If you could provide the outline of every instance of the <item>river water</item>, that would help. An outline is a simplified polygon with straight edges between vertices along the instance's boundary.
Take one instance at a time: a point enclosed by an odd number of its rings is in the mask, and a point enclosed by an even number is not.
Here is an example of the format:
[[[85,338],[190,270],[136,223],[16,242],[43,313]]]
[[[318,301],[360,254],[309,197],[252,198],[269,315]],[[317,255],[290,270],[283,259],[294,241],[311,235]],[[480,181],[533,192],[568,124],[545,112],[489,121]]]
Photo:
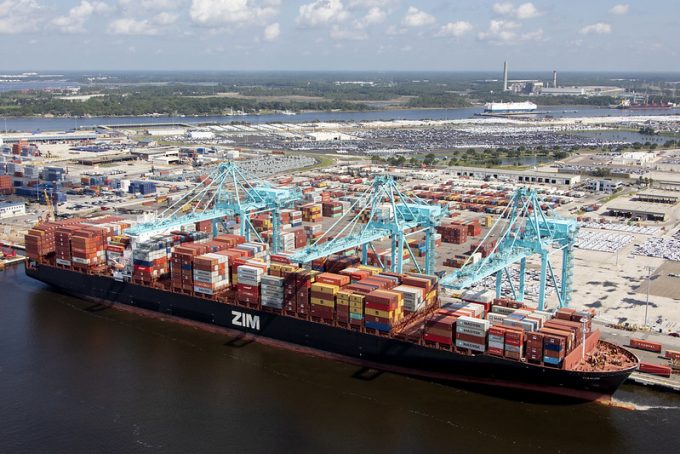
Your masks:
[[[59,131],[99,125],[123,124],[147,124],[175,122],[194,124],[199,123],[220,123],[243,122],[258,124],[275,122],[294,123],[320,121],[324,122],[345,121],[398,120],[439,120],[471,118],[482,111],[481,107],[453,109],[417,109],[351,112],[307,112],[294,115],[274,114],[258,115],[189,117],[166,116],[152,117],[123,117],[119,118],[105,117],[79,118],[28,118],[0,117],[0,130],[25,131]],[[576,106],[546,106],[538,109],[554,117],[582,117],[633,116],[647,115],[651,116],[679,114],[677,109],[647,110],[624,110]]]
[[[98,306],[59,293],[25,276],[20,265],[0,274],[0,453],[163,452],[372,452],[376,453],[451,452],[618,452],[673,452],[680,441],[680,397],[625,385],[614,397],[638,409],[632,410],[598,404],[550,403],[541,398],[526,400],[445,386],[389,374],[364,374],[354,366],[252,343],[244,345],[232,342],[226,334],[215,334]]]

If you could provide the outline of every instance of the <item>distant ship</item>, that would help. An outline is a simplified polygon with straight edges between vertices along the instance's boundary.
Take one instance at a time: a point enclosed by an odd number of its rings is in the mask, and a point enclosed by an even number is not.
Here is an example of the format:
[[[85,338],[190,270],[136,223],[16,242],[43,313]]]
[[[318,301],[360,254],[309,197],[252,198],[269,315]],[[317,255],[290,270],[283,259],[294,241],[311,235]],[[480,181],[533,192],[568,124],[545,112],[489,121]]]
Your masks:
[[[667,102],[660,102],[656,103],[647,101],[641,102],[632,102],[628,99],[626,99],[617,104],[609,106],[612,108],[621,109],[648,110],[659,109],[670,109],[676,106],[673,103]]]
[[[531,102],[492,102],[484,104],[484,113],[499,114],[528,113],[535,112],[538,106]]]

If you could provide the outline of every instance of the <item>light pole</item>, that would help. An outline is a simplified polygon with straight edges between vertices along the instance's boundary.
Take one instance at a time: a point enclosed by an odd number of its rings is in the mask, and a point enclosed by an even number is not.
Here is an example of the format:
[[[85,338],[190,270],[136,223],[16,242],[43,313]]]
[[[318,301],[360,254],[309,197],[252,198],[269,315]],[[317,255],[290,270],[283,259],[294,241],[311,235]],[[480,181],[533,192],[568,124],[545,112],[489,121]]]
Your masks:
[[[653,267],[649,266],[647,268],[648,272],[647,281],[647,289],[646,302],[645,309],[644,326],[647,327],[648,308],[649,304],[649,300],[651,281],[651,274],[652,268]]]

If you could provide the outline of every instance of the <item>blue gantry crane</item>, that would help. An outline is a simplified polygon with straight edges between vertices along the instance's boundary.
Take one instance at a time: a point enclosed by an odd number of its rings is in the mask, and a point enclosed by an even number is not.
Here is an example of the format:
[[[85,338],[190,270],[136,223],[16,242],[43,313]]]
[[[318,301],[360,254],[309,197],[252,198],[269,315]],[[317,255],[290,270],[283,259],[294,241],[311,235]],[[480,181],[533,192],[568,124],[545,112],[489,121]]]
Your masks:
[[[521,187],[514,193],[510,203],[473,253],[461,268],[445,275],[440,282],[441,287],[456,290],[461,290],[472,286],[487,277],[496,274],[496,296],[500,298],[503,280],[507,278],[514,300],[524,301],[527,258],[536,255],[540,256],[540,272],[538,306],[541,310],[545,308],[545,294],[548,275],[555,288],[560,307],[567,307],[571,301],[573,270],[573,248],[579,228],[575,220],[562,218],[553,213],[546,213],[541,207],[541,202],[535,190]],[[550,253],[556,250],[561,250],[562,254],[561,280],[558,284],[550,257]],[[486,257],[474,263],[472,259],[476,252],[493,237],[498,237],[497,242]],[[517,289],[510,273],[510,268],[519,262],[519,283]]]
[[[401,192],[392,176],[379,175],[365,192],[359,196],[347,211],[311,245],[300,250],[292,255],[291,260],[296,263],[306,263],[335,254],[361,247],[361,262],[367,264],[369,249],[375,253],[382,268],[402,273],[404,264],[403,255],[406,248],[417,270],[430,274],[434,272],[435,251],[434,240],[435,228],[446,213],[446,209],[438,205],[431,205],[414,196],[409,196]],[[406,238],[419,233],[424,233],[427,245],[423,271],[408,243]],[[391,245],[390,266],[386,267],[380,260],[373,243],[390,237]]]
[[[290,206],[303,198],[300,189],[295,187],[276,187],[269,183],[247,174],[232,162],[225,162],[218,165],[206,179],[162,212],[151,222],[138,224],[125,231],[130,236],[143,240],[157,234],[171,231],[196,222],[208,220],[212,222],[213,234],[217,234],[220,224],[226,224],[228,217],[239,217],[241,233],[249,242],[254,234],[259,241],[263,241],[259,234],[252,225],[250,220],[251,216],[267,212],[272,214],[272,251],[277,254],[281,245],[280,237],[281,233],[280,210]]]

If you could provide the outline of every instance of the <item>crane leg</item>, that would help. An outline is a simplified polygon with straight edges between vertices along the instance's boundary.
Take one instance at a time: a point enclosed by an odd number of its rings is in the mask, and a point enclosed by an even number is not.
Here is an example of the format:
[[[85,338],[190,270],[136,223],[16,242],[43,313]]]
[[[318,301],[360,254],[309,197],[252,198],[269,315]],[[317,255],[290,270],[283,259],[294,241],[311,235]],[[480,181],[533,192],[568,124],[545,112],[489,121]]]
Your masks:
[[[539,289],[538,310],[544,310],[545,306],[545,291],[546,285],[547,269],[548,265],[547,262],[548,258],[547,251],[541,251],[541,261],[540,278]]]
[[[502,286],[503,274],[503,270],[499,270],[496,274],[495,285],[496,294],[496,298],[501,298],[502,296]]]
[[[522,258],[520,262],[519,281],[519,290],[517,300],[521,302],[524,301],[525,291],[525,285],[526,263],[526,258]]]

